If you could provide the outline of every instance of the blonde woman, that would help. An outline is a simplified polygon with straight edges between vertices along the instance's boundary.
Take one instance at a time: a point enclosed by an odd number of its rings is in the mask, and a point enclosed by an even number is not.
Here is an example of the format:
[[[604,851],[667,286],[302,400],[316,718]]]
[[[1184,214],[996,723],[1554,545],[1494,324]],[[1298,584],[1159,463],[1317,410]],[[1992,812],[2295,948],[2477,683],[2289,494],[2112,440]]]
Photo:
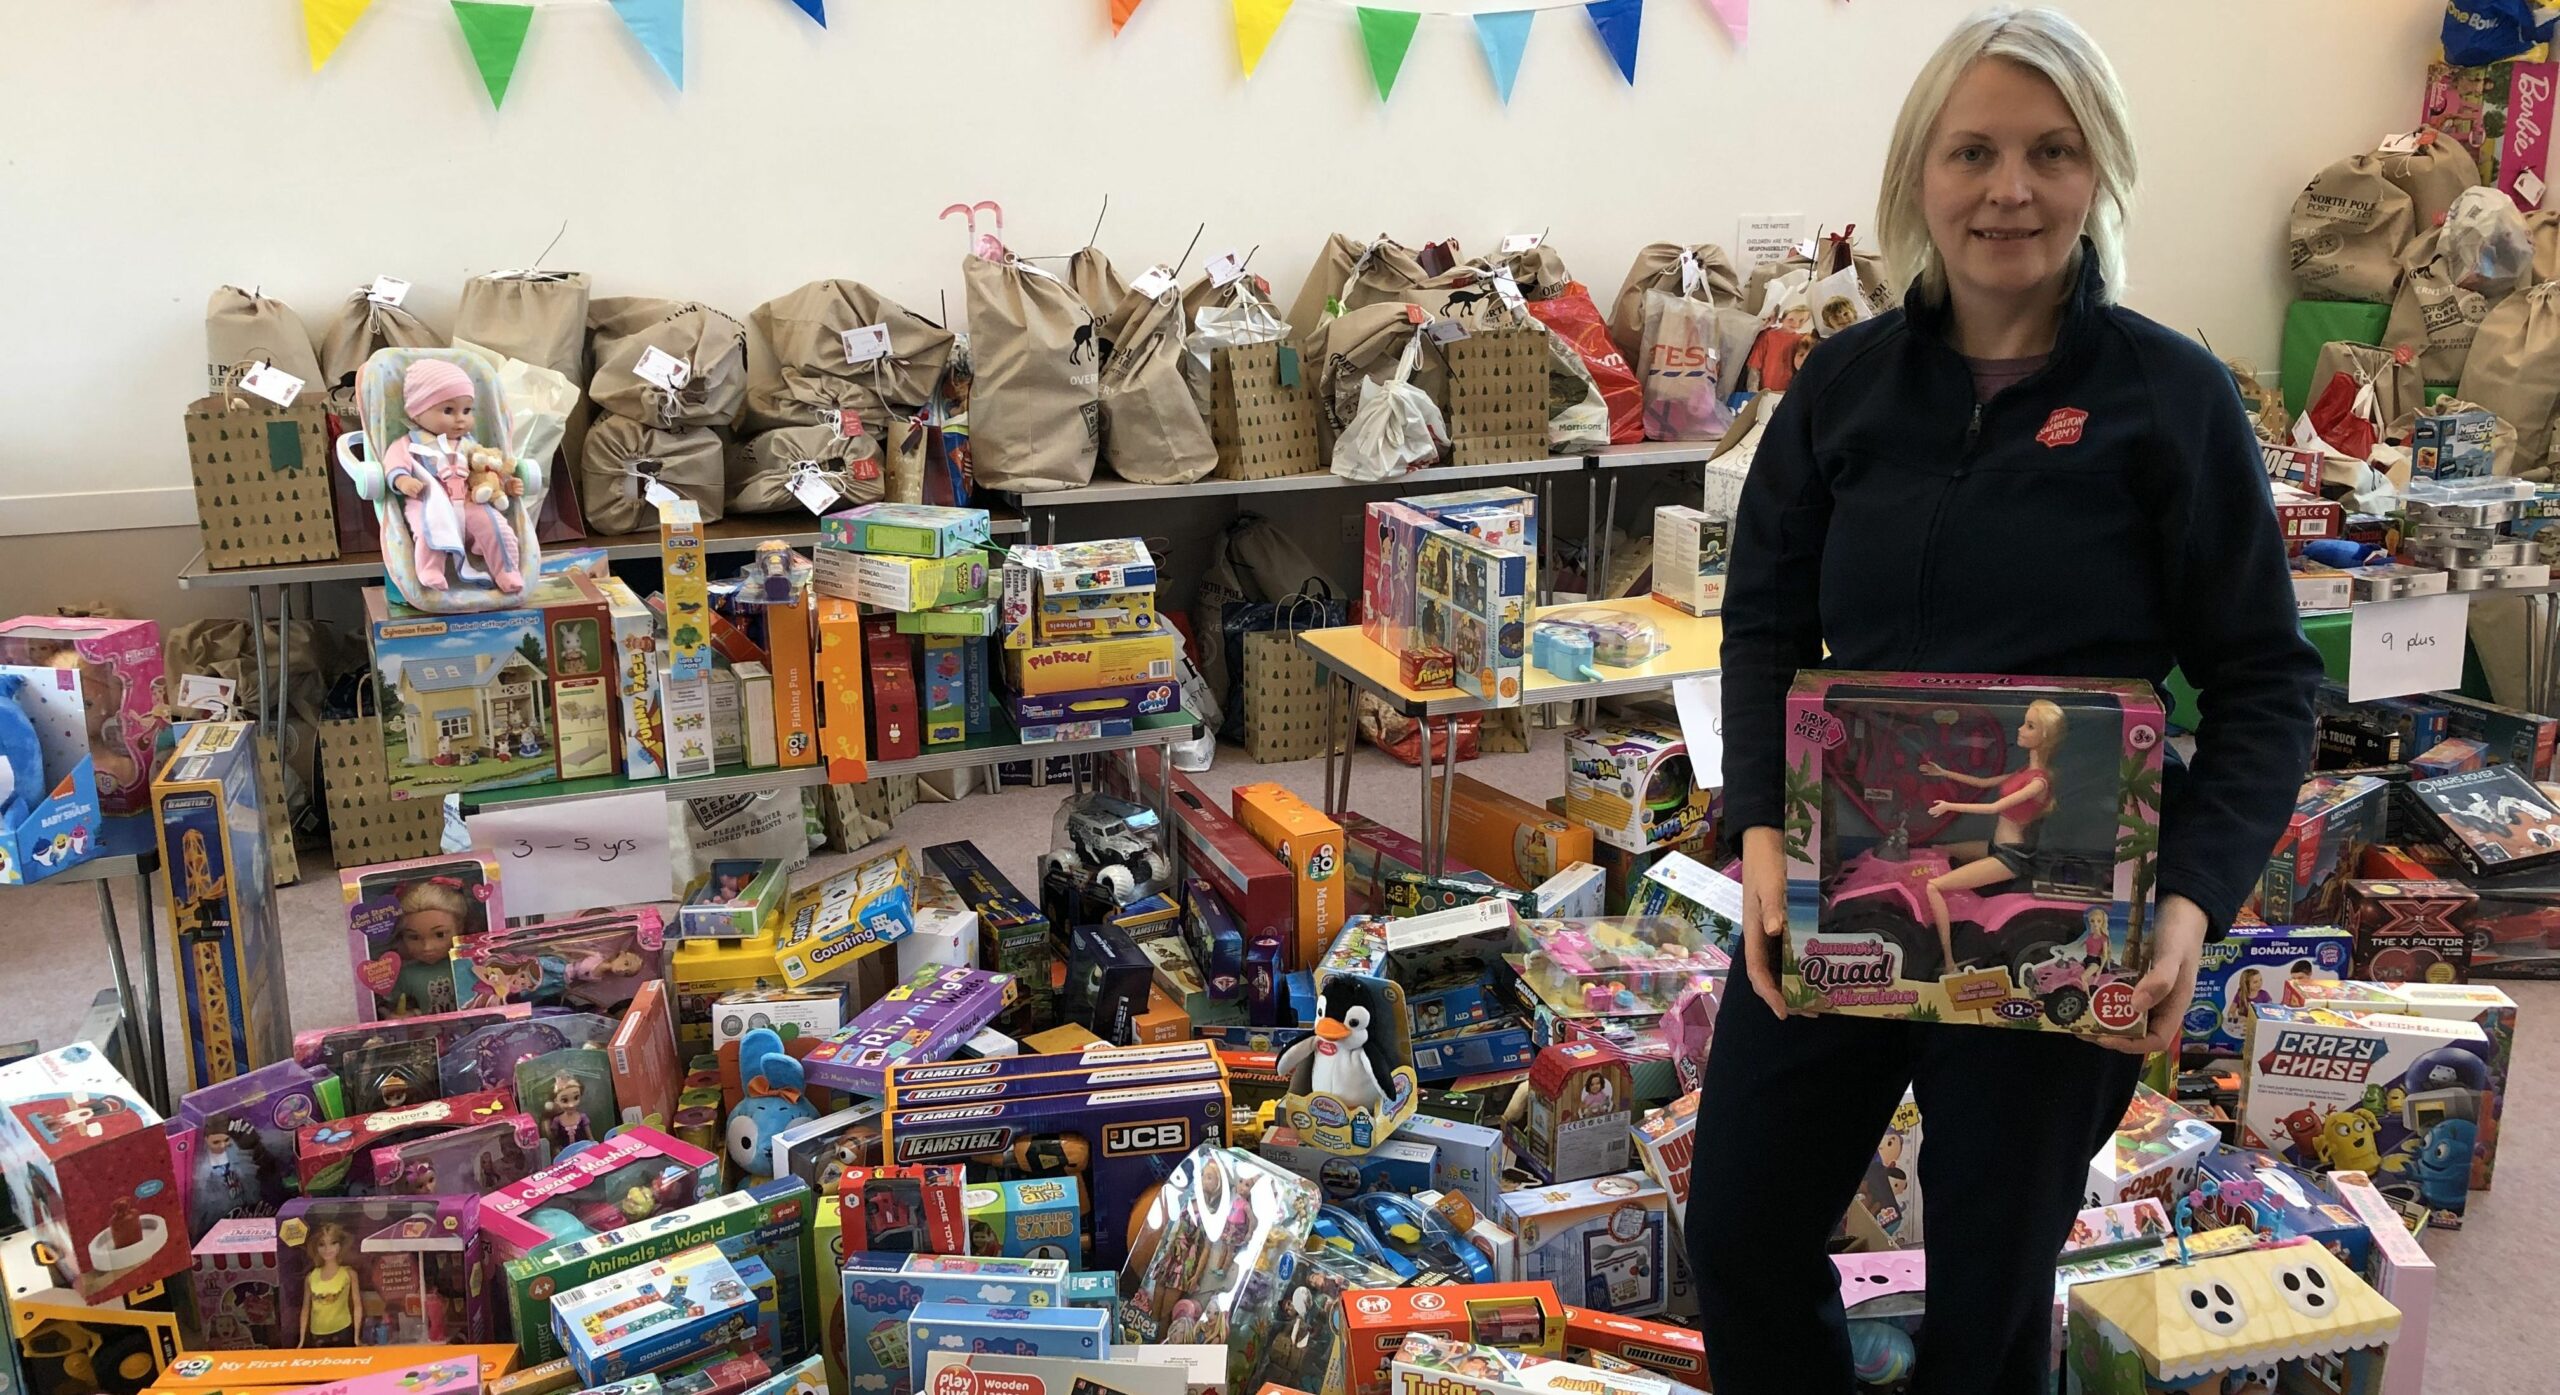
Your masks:
[[[1914,1205],[1925,1204],[1930,1303],[1914,1379],[1922,1395],[2047,1392],[2053,1261],[2077,1214],[2088,1163],[2124,1113],[2144,1051],[2175,1047],[2203,942],[2223,931],[2257,878],[2310,760],[2318,657],[2302,638],[2257,444],[2229,376],[2204,348],[2120,306],[2122,225],[2136,178],[2129,119],[2112,67],[2084,33],[2055,11],[1998,9],[1962,23],[1919,72],[1891,136],[1877,215],[1904,305],[1822,341],[1773,414],[1738,508],[1724,619],[1727,815],[1742,844],[1746,963],[1723,1000],[1703,1089],[1688,1227],[1710,1368],[1720,1395],[1847,1395],[1853,1380],[1848,1332],[1826,1247],[1907,1087],[1926,1121]],[[2173,768],[2165,785],[2152,963],[2136,990],[2146,1029],[2112,1049],[2060,1034],[1787,1013],[1774,973],[1785,922],[1781,702],[1799,667],[2163,679],[2174,665],[2201,693],[2193,769]],[[2001,795],[1991,855],[2053,791],[2031,776]]]

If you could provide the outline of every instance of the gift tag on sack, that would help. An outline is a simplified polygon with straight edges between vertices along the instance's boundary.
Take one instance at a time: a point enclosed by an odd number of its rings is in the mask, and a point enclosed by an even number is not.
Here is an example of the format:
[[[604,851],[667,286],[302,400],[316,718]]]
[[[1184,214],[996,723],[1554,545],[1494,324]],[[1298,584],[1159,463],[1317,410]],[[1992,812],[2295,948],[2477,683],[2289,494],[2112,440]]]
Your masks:
[[[646,479],[642,491],[644,500],[653,506],[662,509],[681,501],[681,496],[671,489],[655,479]]]
[[[1542,244],[1544,233],[1516,233],[1506,236],[1501,242],[1499,250],[1502,255],[1514,255],[1535,249]]]
[[[304,385],[303,380],[263,362],[252,365],[239,381],[241,389],[281,407],[290,407]]]
[[[690,364],[684,359],[667,353],[653,345],[647,346],[632,372],[640,379],[669,392],[681,389],[690,379]]]
[[[849,364],[863,364],[888,356],[890,352],[889,332],[886,323],[877,323],[848,329],[842,332],[843,345]]]
[[[1694,296],[1703,282],[1703,273],[1695,254],[1685,248],[1680,255],[1680,273],[1683,296]]]
[[[2545,181],[2531,169],[2520,172],[2515,181],[2515,192],[2523,197],[2529,207],[2537,208],[2541,205],[2545,191]]]
[[[1130,282],[1130,291],[1137,296],[1149,300],[1157,299],[1173,286],[1174,278],[1170,270],[1160,265],[1149,269]]]
[[[835,508],[842,497],[841,492],[816,466],[816,462],[803,462],[795,467],[787,483],[788,491],[815,515],[823,516]]]
[[[1203,269],[1213,287],[1225,287],[1243,274],[1243,258],[1238,252],[1230,250],[1204,263]]]
[[[233,708],[237,685],[235,680],[200,674],[182,675],[176,697],[176,705],[207,712],[216,720],[227,720]]]
[[[863,434],[863,426],[857,411],[850,408],[828,409],[824,414],[829,425],[833,427],[839,438],[849,439]]]
[[[368,300],[374,303],[395,307],[401,306],[412,284],[400,278],[384,275],[376,278],[366,292]]]
[[[1525,301],[1515,280],[1509,274],[1497,274],[1492,280],[1498,294],[1505,305],[1515,311],[1525,311]]]
[[[2416,132],[2389,133],[2378,143],[2377,152],[2385,154],[2414,154],[2420,147],[2420,138]]]
[[[1468,330],[1458,321],[1452,318],[1443,317],[1431,321],[1426,331],[1435,342],[1445,345],[1470,337]]]

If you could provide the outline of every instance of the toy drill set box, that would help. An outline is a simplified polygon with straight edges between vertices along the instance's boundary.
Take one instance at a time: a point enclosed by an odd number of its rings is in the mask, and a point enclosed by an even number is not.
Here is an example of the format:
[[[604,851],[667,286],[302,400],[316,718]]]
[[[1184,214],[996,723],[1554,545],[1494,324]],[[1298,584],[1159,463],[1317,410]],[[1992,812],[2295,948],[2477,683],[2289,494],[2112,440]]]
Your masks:
[[[2203,945],[2194,996],[2182,1026],[2186,1046],[2231,1055],[2240,1050],[2254,1006],[2287,1001],[2291,983],[2336,982],[2347,975],[2355,947],[2355,936],[2345,929],[2323,926],[2301,927],[2233,926],[2225,939]]]
[[[191,1087],[211,1085],[290,1055],[292,1035],[254,723],[200,722],[181,727],[174,751],[153,778],[152,801],[158,827],[162,884],[172,916],[172,946],[188,1046],[185,1056]]]
[[[175,1183],[166,1129],[161,1118],[99,1052],[83,1042],[0,1067],[0,1162],[15,1215],[37,1239],[57,1285],[93,1302],[149,1290],[189,1269],[187,1222]]]
[[[565,1240],[528,1257],[507,1261],[502,1270],[508,1307],[527,1362],[553,1361],[563,1354],[550,1328],[551,1297],[624,1270],[701,1246],[715,1245],[733,1258],[755,1256],[775,1272],[786,1295],[833,1285],[805,1271],[802,1238],[816,1209],[810,1190],[796,1179],[784,1178],[716,1196],[597,1234]]]
[[[829,1330],[829,1352],[841,1351],[846,1364],[847,1390],[865,1395],[903,1395],[915,1388],[908,1341],[907,1318],[923,1304],[949,1301],[1048,1311],[1065,1308],[1068,1265],[1065,1261],[992,1257],[855,1253],[846,1253],[841,1267],[839,1324]]]
[[[2302,1167],[2366,1171],[2397,1205],[2443,1229],[2461,1226],[2481,1131],[2490,1120],[2491,1068],[2488,1036],[2476,1022],[2279,1006],[2256,1008],[2247,1045],[2240,1111],[2245,1144],[2265,1148]]]
[[[1552,1282],[1561,1296],[1579,1307],[1638,1317],[1661,1313],[1668,1297],[1672,1249],[1669,1194],[1639,1171],[1505,1193],[1503,1222],[1517,1234],[1521,1279]]]
[[[1900,673],[1805,672],[1788,695],[1785,745],[1790,929],[1784,987],[1793,1008],[1893,1018],[2045,1027],[2076,1032],[2127,1032],[2139,1027],[2133,985],[2144,967],[2161,792],[2164,717],[2155,690],[2142,682]]]

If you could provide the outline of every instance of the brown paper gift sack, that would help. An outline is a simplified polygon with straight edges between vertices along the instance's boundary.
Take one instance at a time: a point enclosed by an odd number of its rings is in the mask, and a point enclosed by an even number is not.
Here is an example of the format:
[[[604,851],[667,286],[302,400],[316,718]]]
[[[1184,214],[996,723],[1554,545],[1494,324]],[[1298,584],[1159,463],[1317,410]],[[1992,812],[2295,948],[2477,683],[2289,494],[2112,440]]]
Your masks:
[[[343,868],[428,856],[440,850],[443,821],[441,799],[394,799],[388,782],[379,714],[366,711],[371,683],[360,687],[359,716],[319,723],[320,774],[335,865]]]
[[[2415,352],[2421,381],[2430,387],[2458,385],[2479,326],[2489,309],[2488,297],[2454,284],[2436,250],[2444,229],[2434,227],[2410,244],[2406,270],[2382,342],[2389,347],[2407,346]]]
[[[951,355],[955,336],[860,282],[822,279],[758,306],[749,314],[750,339],[745,405],[747,426],[753,430],[828,424],[827,410],[850,407],[877,444],[886,440],[888,409],[918,410],[928,403]],[[888,326],[889,355],[857,366],[846,357],[844,332],[873,324]]]
[[[1030,493],[1082,487],[1092,481],[1100,435],[1099,382],[1102,356],[1096,323],[1079,296],[1061,279],[1017,258],[998,263],[970,255],[963,263],[973,376],[969,419],[972,460],[976,481],[981,488]]]
[[[339,553],[329,458],[328,414],[323,390],[315,386],[295,396],[293,407],[283,408],[232,388],[201,398],[186,408],[184,426],[206,565],[214,570],[336,559]]]
[[[1386,238],[1366,243],[1342,234],[1332,234],[1310,271],[1287,319],[1302,349],[1312,349],[1313,338],[1327,318],[1329,304],[1338,301],[1343,312],[1386,301],[1406,301],[1409,291],[1429,279],[1414,252]]]
[[[2430,128],[2415,132],[2418,148],[2408,152],[2376,151],[2381,175],[2410,198],[2415,229],[2422,233],[2439,225],[2455,199],[2465,190],[2481,183],[2477,158],[2458,142]]]
[[[1102,462],[1121,478],[1142,484],[1186,484],[1208,476],[1220,463],[1217,447],[1180,368],[1184,342],[1181,295],[1170,287],[1153,300],[1125,293],[1116,314],[1101,326],[1101,340],[1110,347],[1101,381]]]
[[[644,478],[653,479],[700,506],[703,522],[715,522],[725,515],[726,469],[722,436],[708,427],[665,432],[609,412],[596,416],[585,441],[581,463],[581,491],[590,528],[606,535],[656,531],[658,512],[645,498]]]
[[[789,488],[794,473],[804,466],[826,473],[842,495],[838,508],[881,501],[885,480],[880,451],[867,432],[857,431],[848,438],[832,425],[781,427],[729,445],[727,452],[726,507],[729,514],[759,514],[800,510],[805,507]]]
[[[375,301],[362,288],[352,294],[324,335],[319,348],[319,360],[328,390],[352,389],[357,370],[378,348],[444,347],[448,341],[403,307]]]
[[[1088,311],[1098,323],[1108,323],[1116,317],[1129,293],[1129,285],[1117,272],[1105,254],[1095,247],[1088,246],[1074,253],[1069,260],[1066,276],[1067,284],[1084,302]],[[1107,334],[1103,342],[1112,342]]]
[[[1697,264],[1701,281],[1689,294],[1719,304],[1741,305],[1742,285],[1727,254],[1716,245],[1703,243],[1685,248],[1677,243],[1651,243],[1639,251],[1609,311],[1610,336],[1631,364],[1639,362],[1644,328],[1644,293],[1656,289],[1675,296],[1683,293],[1682,253],[1687,251]]]
[[[587,532],[571,462],[581,459],[590,410],[582,392],[589,378],[585,340],[591,287],[585,273],[523,270],[485,274],[464,282],[452,338],[559,373],[581,388],[581,398],[570,414],[539,518],[538,537],[545,542],[581,539]]]
[[[2413,352],[2405,360],[2399,349],[2337,341],[2324,345],[2314,364],[2309,401],[2316,401],[2335,375],[2343,373],[2360,385],[2370,381],[2375,389],[2377,425],[2385,439],[2405,440],[2406,432],[2424,400],[2424,383],[2416,367]]]
[[[1352,310],[1325,323],[1309,341],[1306,357],[1316,376],[1317,396],[1324,411],[1328,440],[1348,423],[1359,407],[1363,382],[1383,382],[1394,376],[1404,347],[1416,330],[1420,308],[1405,302],[1384,302]],[[1426,352],[1418,357],[1412,380],[1445,414],[1449,401],[1449,380],[1445,361],[1438,353]]]
[[[2524,216],[2533,247],[2533,270],[2530,279],[2535,282],[2560,279],[2560,209],[2539,209],[2526,212]]]
[[[2492,412],[2515,428],[2517,440],[2514,474],[2537,481],[2553,479],[2554,415],[2560,412],[2560,281],[2548,281],[2512,293],[2483,318],[2457,395]]]
[[[1880,253],[1856,250],[1847,233],[1823,238],[1812,258],[1792,253],[1780,260],[1757,263],[1750,273],[1743,290],[1743,308],[1758,315],[1769,284],[1786,273],[1801,270],[1817,281],[1846,267],[1854,268],[1872,314],[1881,314],[1895,306],[1896,294],[1886,265]]]
[[[699,303],[644,297],[613,297],[591,302],[589,319],[596,370],[588,394],[598,409],[664,430],[732,425],[743,407],[747,383],[745,330],[734,318]],[[670,391],[638,376],[637,368],[652,347],[685,363],[689,370],[681,386]]]
[[[323,395],[327,387],[311,336],[297,314],[281,302],[237,287],[223,286],[210,297],[206,313],[206,381],[209,390],[219,390],[241,365],[261,361],[303,380],[310,394]]]
[[[1307,759],[1324,753],[1326,737],[1324,729],[1325,697],[1314,655],[1299,646],[1295,629],[1249,632],[1243,636],[1243,743],[1252,759],[1263,764]]]
[[[2384,177],[2380,156],[2366,152],[2332,164],[2317,173],[2296,198],[2289,221],[2290,262],[2303,299],[2391,303],[2401,275],[2401,255],[2416,231],[2410,196]]]

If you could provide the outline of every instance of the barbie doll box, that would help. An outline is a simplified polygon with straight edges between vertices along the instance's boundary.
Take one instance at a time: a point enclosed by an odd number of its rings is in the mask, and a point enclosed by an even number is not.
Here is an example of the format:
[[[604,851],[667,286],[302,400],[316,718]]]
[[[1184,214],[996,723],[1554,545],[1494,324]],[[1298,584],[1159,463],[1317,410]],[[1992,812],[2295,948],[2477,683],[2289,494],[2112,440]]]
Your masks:
[[[48,1254],[53,1283],[93,1302],[150,1289],[190,1268],[188,1237],[163,1120],[99,1052],[82,1042],[0,1068],[0,1164],[15,1211]]]
[[[1784,781],[1790,924],[1784,988],[1795,1010],[2098,1033],[2135,1031],[2134,982],[2146,964],[2162,774],[2164,715],[2153,687],[2132,681],[1813,670],[1798,677],[1787,700]]]

